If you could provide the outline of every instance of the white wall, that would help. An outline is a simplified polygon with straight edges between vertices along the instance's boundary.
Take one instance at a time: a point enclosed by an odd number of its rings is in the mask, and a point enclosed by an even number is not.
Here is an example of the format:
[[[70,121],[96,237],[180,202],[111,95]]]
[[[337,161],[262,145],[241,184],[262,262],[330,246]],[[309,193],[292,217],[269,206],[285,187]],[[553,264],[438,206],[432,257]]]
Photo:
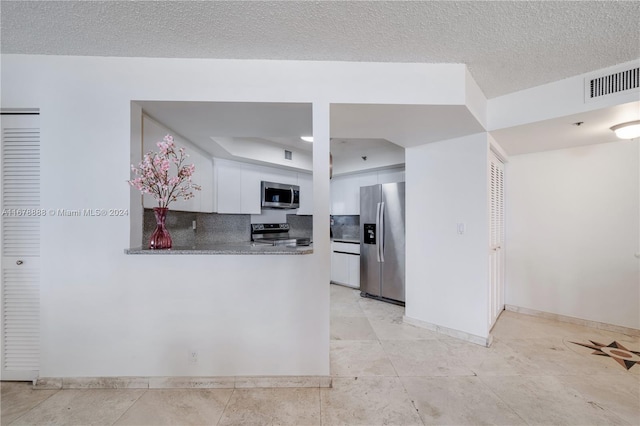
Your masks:
[[[640,285],[639,260],[633,255],[640,250],[639,165],[639,141],[616,142],[512,157],[507,165],[506,198],[506,303],[536,310],[640,329]]]
[[[320,375],[329,374],[329,175],[329,106],[330,102],[464,104],[464,65],[388,64],[129,58],[110,58],[2,55],[2,107],[39,107],[41,111],[42,167],[42,208],[130,208],[131,190],[125,181],[130,178],[131,100],[313,102],[314,255],[302,256],[134,256],[123,253],[130,240],[129,217],[71,218],[46,217],[42,222],[41,376]],[[201,353],[196,366],[188,364],[187,353],[194,348]]]
[[[484,133],[406,149],[406,251],[411,254],[406,263],[406,314],[408,318],[466,333],[484,339],[488,338],[488,256],[487,175],[488,135]],[[466,231],[463,235],[457,234],[457,223],[465,223]]]
[[[484,94],[467,68],[465,75],[465,85],[466,103],[470,111],[479,122],[485,129],[487,126],[487,100]]]

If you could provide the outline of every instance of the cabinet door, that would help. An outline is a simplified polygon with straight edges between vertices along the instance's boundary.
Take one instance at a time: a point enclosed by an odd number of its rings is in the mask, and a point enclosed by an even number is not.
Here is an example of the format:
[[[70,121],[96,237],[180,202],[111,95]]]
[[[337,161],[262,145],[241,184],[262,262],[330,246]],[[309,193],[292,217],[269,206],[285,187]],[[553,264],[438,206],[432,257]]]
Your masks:
[[[15,115],[3,114],[0,119],[2,130],[1,159],[1,194],[3,211],[0,244],[2,258],[0,275],[1,289],[0,294],[2,315],[0,315],[1,334],[0,355],[1,363],[0,380],[16,380],[27,381],[38,377],[40,356],[40,253],[41,215],[19,215],[17,211],[40,211],[40,142],[39,115]]]
[[[297,212],[298,215],[313,215],[313,179],[312,175],[299,173],[298,176],[298,184],[300,187],[300,207]]]
[[[332,207],[331,214],[336,215],[360,215],[360,186],[367,186],[377,184],[377,173],[370,173],[342,176],[333,179],[331,183],[331,205]]]
[[[331,212],[332,215],[345,215],[346,208],[345,203],[345,183],[344,178],[332,178],[330,185]]]
[[[200,207],[198,211],[208,213],[214,212],[214,196],[215,196],[213,188],[213,162],[211,158],[198,156],[198,164],[196,164],[196,173],[199,173],[194,179],[195,183],[201,186],[201,190],[195,193],[195,197],[200,199]]]
[[[405,182],[405,174],[404,170],[398,169],[389,169],[387,170],[382,170],[378,171],[378,176],[377,183],[381,184],[388,183]]]
[[[265,167],[262,173],[262,180],[270,182],[286,184],[298,185],[298,178],[297,173],[286,170],[281,170],[274,168],[269,167]]]
[[[331,266],[330,281],[332,282],[336,282],[336,276],[337,266],[336,253],[332,252],[334,251],[332,249],[331,256]]]
[[[352,176],[350,176],[345,179],[344,196],[344,215],[359,215],[359,178]]]
[[[243,164],[241,170],[241,186],[240,195],[241,199],[240,204],[240,213],[247,214],[261,214],[261,178],[260,171],[255,166],[247,164]]]
[[[333,252],[332,257],[332,282],[348,285],[349,283],[349,263],[348,265],[350,255],[341,253],[337,253]]]
[[[219,213],[223,213],[236,214],[241,213],[241,168],[229,163],[217,162],[216,167],[217,209]]]
[[[184,164],[194,164],[195,170],[192,178],[193,182],[201,186],[201,191],[194,191],[194,197],[188,200],[179,199],[173,202],[169,206],[171,210],[197,212],[203,211],[202,205],[204,197],[210,196],[211,188],[209,183],[211,180],[211,173],[207,173],[207,162],[211,162],[183,144],[179,139],[174,139],[177,148],[184,147],[189,155]],[[176,173],[176,169],[174,166],[171,170],[172,175]]]
[[[348,255],[349,282],[349,285],[356,288],[360,288],[360,255]]]

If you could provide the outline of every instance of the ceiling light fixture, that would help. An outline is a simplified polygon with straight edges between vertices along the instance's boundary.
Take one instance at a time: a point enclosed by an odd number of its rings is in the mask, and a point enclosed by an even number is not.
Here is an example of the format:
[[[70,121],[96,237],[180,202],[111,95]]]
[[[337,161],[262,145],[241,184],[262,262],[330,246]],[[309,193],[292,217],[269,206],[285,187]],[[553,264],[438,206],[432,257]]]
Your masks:
[[[617,137],[623,139],[632,139],[640,137],[640,120],[632,121],[616,125],[610,128],[613,132],[614,131]]]
[[[313,136],[302,136],[300,137],[303,141],[312,143],[313,141]]]

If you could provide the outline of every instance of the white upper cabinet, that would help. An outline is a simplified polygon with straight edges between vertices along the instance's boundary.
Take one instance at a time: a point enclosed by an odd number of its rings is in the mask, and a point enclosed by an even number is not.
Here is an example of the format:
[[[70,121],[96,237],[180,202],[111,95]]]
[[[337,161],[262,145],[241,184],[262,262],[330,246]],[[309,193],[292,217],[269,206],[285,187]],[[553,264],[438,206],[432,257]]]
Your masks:
[[[298,184],[300,187],[300,206],[297,212],[298,215],[313,215],[313,178],[312,174],[302,173],[298,173]]]
[[[297,185],[298,183],[298,174],[287,170],[283,170],[267,167],[261,167],[262,171],[262,179],[260,180],[271,182],[286,184]]]
[[[240,197],[241,201],[240,206],[240,211],[245,214],[261,214],[261,174],[258,167],[250,164],[242,164],[240,182],[241,186],[240,193]]]
[[[386,183],[390,183],[405,182],[405,172],[403,169],[399,169],[389,169],[381,170],[377,172],[377,183],[382,184]]]
[[[232,163],[222,162],[214,159],[215,173],[215,179],[217,202],[217,213],[241,213],[241,206],[242,202],[241,198],[242,178],[241,168]]]
[[[331,210],[331,215],[359,215],[360,199],[360,187],[384,183],[405,182],[404,170],[396,168],[377,171],[338,176],[332,179],[330,188]]]
[[[312,175],[274,168],[215,158],[214,162],[216,194],[217,202],[217,212],[231,214],[261,214],[261,181],[298,185],[301,189],[301,207],[297,210],[297,214],[313,214],[313,198]]]
[[[152,151],[158,151],[157,143],[163,139],[167,134],[172,134],[175,144],[177,148],[185,148],[186,152],[189,156],[186,160],[185,164],[195,164],[195,171],[192,177],[193,182],[201,186],[201,191],[194,191],[194,197],[188,200],[180,200],[170,203],[169,208],[176,211],[207,212],[213,212],[213,203],[214,197],[211,182],[213,182],[213,167],[211,159],[203,155],[188,141],[173,133],[169,130],[149,117],[143,115],[143,154]],[[158,202],[151,195],[145,194],[143,197],[143,206],[146,208],[153,208],[158,206]]]

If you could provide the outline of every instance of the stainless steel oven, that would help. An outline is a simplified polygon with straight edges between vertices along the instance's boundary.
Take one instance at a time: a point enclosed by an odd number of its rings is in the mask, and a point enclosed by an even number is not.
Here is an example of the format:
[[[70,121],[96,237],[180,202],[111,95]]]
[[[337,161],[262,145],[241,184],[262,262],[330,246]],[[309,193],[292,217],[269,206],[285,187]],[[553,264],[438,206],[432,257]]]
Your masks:
[[[290,227],[288,223],[272,224],[251,224],[251,242],[266,244],[276,246],[307,246],[311,245],[311,238],[301,238],[291,237],[289,234]]]

